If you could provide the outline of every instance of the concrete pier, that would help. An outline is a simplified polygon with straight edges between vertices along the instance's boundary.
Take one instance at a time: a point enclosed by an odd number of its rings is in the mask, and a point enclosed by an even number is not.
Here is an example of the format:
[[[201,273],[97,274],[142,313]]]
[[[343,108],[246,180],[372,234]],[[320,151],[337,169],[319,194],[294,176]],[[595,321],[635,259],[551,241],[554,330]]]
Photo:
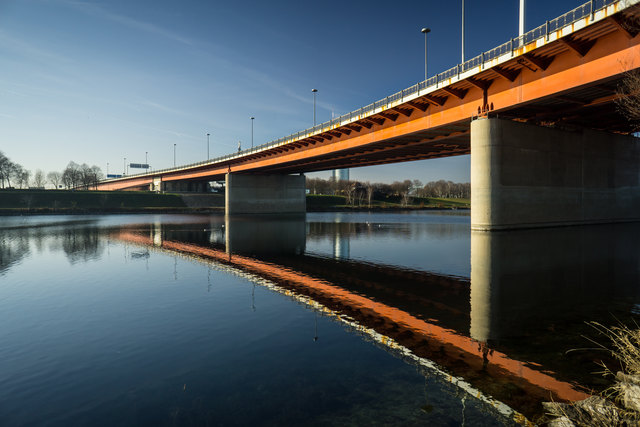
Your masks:
[[[497,230],[596,223],[631,221],[640,219],[640,138],[585,129],[567,130],[538,126],[496,118],[474,120],[471,125],[471,226],[473,230]]]
[[[226,180],[225,211],[227,215],[238,214],[262,214],[285,213],[306,213],[305,175],[254,175],[226,174]]]

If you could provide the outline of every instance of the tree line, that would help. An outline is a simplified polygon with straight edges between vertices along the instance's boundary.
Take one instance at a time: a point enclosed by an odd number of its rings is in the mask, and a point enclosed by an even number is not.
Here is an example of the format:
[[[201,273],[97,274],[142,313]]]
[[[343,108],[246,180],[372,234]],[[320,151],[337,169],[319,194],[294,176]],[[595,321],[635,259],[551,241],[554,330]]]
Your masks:
[[[10,160],[4,153],[0,152],[0,187],[5,188],[13,187],[26,188],[29,184],[30,172],[19,164]]]
[[[470,198],[471,187],[469,183],[458,183],[442,180],[429,182],[424,184],[419,180],[412,180],[396,181],[390,184],[353,181],[316,178],[307,178],[306,186],[310,194],[341,195],[345,196],[347,204],[363,203],[366,201],[370,206],[373,199],[380,200],[396,199],[406,206],[412,198],[459,198],[466,199]]]
[[[97,166],[88,166],[86,163],[80,164],[71,161],[62,172],[54,171],[45,174],[42,170],[38,169],[32,175],[30,171],[26,169],[17,163],[10,160],[7,156],[0,152],[0,188],[19,188],[21,189],[33,187],[38,188],[43,188],[49,183],[56,189],[60,188],[73,189],[86,189],[95,188],[98,182],[104,178],[101,168]]]

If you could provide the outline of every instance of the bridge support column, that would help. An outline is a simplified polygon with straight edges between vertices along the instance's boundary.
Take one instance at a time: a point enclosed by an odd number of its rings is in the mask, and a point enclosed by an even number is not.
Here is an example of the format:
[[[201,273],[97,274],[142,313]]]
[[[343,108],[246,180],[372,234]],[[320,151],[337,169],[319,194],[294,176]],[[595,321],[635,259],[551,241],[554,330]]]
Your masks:
[[[471,226],[473,230],[496,230],[640,220],[640,138],[584,129],[576,131],[561,130],[495,118],[474,120],[471,125]]]
[[[306,210],[305,175],[252,175],[226,174],[225,211],[227,215],[232,214],[292,213],[304,213]]]

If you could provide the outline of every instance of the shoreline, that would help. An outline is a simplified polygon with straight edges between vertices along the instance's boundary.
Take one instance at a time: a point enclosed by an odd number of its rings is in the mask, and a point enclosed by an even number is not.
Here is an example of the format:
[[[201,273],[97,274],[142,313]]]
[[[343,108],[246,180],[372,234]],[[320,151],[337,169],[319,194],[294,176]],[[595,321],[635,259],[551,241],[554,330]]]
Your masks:
[[[4,216],[43,215],[98,215],[121,214],[203,214],[224,213],[224,207],[195,208],[181,207],[174,208],[160,207],[150,207],[148,208],[39,208],[0,208],[0,217]],[[402,212],[425,211],[456,211],[469,212],[471,208],[465,207],[377,207],[323,206],[307,207],[305,213],[324,212]]]

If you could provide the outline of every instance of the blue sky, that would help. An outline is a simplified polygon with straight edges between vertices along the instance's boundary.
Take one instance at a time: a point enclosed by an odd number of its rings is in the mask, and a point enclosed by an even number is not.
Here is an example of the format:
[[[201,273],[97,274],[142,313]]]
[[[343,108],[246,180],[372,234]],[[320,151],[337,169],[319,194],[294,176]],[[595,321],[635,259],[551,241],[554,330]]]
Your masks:
[[[317,88],[317,122],[321,122],[356,109],[420,81],[424,75],[424,36],[419,30],[427,25],[432,30],[428,37],[428,64],[430,76],[457,64],[461,58],[461,1],[337,1],[307,2],[303,1],[107,0],[0,0],[0,151],[29,170],[61,171],[70,160],[100,166],[106,173],[122,173],[124,160],[142,164],[148,151],[148,163],[155,169],[173,166],[173,144],[179,165],[207,159],[206,133],[210,133],[210,157],[221,156],[237,149],[238,140],[245,148],[251,145],[251,116],[255,116],[253,144],[258,145],[312,126],[313,118],[312,88]],[[518,35],[518,0],[481,1],[466,0],[465,57],[470,58]],[[469,156],[350,170],[352,179],[388,182],[405,179],[469,181]],[[529,0],[527,4],[527,30],[584,3],[576,0]],[[328,178],[330,171],[313,175]]]

